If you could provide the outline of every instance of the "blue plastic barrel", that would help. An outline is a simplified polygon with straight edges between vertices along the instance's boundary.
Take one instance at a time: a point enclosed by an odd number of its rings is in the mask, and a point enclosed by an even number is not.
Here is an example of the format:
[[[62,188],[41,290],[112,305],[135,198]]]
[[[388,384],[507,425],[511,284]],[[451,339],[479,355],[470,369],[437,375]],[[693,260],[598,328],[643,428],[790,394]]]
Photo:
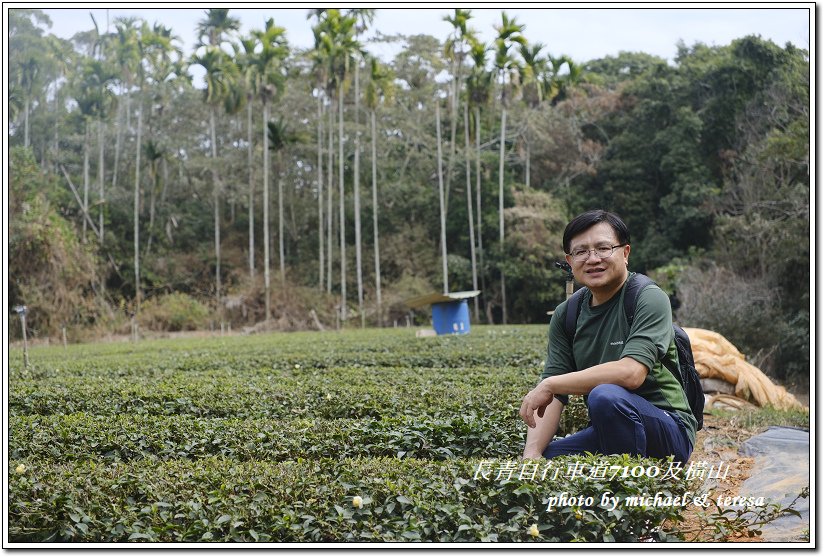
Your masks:
[[[470,330],[470,322],[468,304],[466,299],[452,302],[437,303],[432,305],[432,315],[433,327],[438,335],[453,334],[467,334]]]

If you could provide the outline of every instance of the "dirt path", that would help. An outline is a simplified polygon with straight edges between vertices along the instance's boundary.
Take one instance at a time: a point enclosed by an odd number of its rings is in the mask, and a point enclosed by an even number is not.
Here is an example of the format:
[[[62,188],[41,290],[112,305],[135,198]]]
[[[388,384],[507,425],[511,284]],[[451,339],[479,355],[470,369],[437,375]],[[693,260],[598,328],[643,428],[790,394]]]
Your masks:
[[[703,489],[709,492],[711,499],[715,500],[719,496],[737,496],[742,483],[752,475],[753,458],[738,455],[738,448],[742,442],[758,432],[758,430],[738,427],[728,419],[724,419],[713,415],[704,415],[704,428],[697,433],[695,447],[689,461],[693,463],[706,462],[708,467],[722,463],[724,468],[729,465],[729,470],[725,477],[704,480]],[[706,527],[706,520],[702,517],[717,510],[714,505],[706,509],[694,506],[688,506],[684,514],[685,518],[679,525],[677,529],[685,533],[685,540],[703,542],[713,541],[742,542],[763,542],[762,537],[728,536],[722,540],[714,538],[712,531]]]
[[[708,493],[714,502],[722,497],[721,506],[714,503],[705,509],[691,505],[685,509],[683,521],[677,525],[669,525],[669,529],[681,531],[686,541],[711,542],[755,542],[804,541],[805,522],[809,533],[808,501],[792,497],[805,485],[804,435],[796,425],[774,423],[789,428],[783,431],[768,425],[774,420],[752,420],[752,414],[741,412],[722,416],[704,414],[704,428],[696,435],[696,446],[690,459],[690,466],[727,470],[726,475],[706,475],[699,490]],[[756,514],[768,512],[772,507],[758,507],[742,516],[740,511],[747,510],[731,500],[724,502],[723,497],[754,496],[753,486],[772,504],[778,504],[782,507],[792,504],[794,509],[802,513],[799,518],[786,515],[759,528],[764,534],[748,536],[746,531]],[[747,453],[755,456],[744,456],[738,452],[743,446],[748,447]],[[803,427],[803,423],[795,418],[788,421]],[[716,519],[715,526],[708,518]],[[774,443],[785,443],[780,448]],[[779,416],[775,422],[784,422]],[[783,490],[793,490],[785,495]],[[737,519],[739,524],[730,524]]]

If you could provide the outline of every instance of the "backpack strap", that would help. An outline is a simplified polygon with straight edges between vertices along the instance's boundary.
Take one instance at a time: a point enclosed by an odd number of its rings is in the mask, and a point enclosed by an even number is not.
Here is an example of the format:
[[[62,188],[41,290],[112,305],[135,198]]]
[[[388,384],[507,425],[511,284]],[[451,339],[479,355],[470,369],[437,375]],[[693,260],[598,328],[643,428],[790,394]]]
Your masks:
[[[581,288],[572,294],[572,295],[567,301],[566,312],[565,316],[564,329],[571,346],[574,339],[576,332],[577,319],[580,313],[586,288]]]
[[[632,326],[636,308],[638,296],[643,288],[655,282],[647,276],[639,273],[636,273],[629,278],[624,297],[624,311],[629,325]]]
[[[573,293],[567,301],[566,311],[564,325],[564,329],[571,349],[574,341],[577,325],[577,319],[580,313],[582,307],[584,295],[586,288],[581,288]],[[574,366],[577,370],[577,362],[575,362],[574,350],[571,351]]]
[[[638,273],[634,273],[629,277],[624,296],[624,311],[628,324],[631,326],[633,322],[638,297],[642,289],[650,284],[654,284],[654,281],[645,275]],[[571,347],[574,341],[577,325],[577,320],[581,310],[583,303],[584,294],[587,289],[581,288],[574,293],[567,301],[566,311],[564,325],[565,332]]]

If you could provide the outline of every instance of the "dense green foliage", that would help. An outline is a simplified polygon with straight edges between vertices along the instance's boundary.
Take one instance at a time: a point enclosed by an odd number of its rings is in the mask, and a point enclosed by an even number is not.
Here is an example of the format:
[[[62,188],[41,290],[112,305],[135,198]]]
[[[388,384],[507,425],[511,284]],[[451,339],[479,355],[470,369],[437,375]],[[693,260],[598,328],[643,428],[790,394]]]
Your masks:
[[[563,256],[559,240],[566,220],[583,210],[599,207],[616,211],[629,223],[632,239],[631,270],[649,273],[682,303],[676,314],[682,325],[714,329],[730,339],[757,365],[778,379],[805,383],[809,372],[810,259],[798,249],[810,236],[810,54],[790,44],[783,47],[750,35],[726,45],[680,45],[674,62],[629,51],[599,60],[573,61],[559,53],[563,44],[536,51],[527,25],[519,36],[528,44],[508,50],[505,76],[494,68],[494,45],[477,44],[471,32],[471,14],[455,12],[451,37],[405,36],[379,38],[398,47],[394,60],[372,64],[362,34],[372,21],[368,10],[320,10],[309,18],[318,42],[308,52],[288,47],[288,31],[264,21],[257,32],[241,37],[226,10],[193,11],[192,26],[204,31],[197,52],[184,53],[168,28],[138,20],[116,20],[108,35],[95,25],[67,41],[48,34],[49,21],[39,10],[9,9],[9,67],[11,223],[9,300],[29,306],[31,337],[57,336],[67,326],[70,339],[128,330],[128,316],[136,311],[141,327],[171,330],[228,323],[236,329],[265,320],[264,300],[270,300],[275,329],[333,328],[341,315],[374,325],[428,319],[404,306],[403,300],[441,288],[438,168],[444,169],[448,281],[451,291],[472,290],[474,273],[482,293],[476,322],[541,323],[564,295],[563,277],[553,264]],[[503,153],[504,244],[499,243],[499,153]],[[206,71],[202,90],[192,84],[190,63]],[[269,269],[284,269],[264,279],[264,245],[270,245]],[[435,100],[440,103],[441,145],[436,142]],[[501,110],[506,99],[507,127],[501,152]],[[354,68],[359,68],[359,90],[354,85]],[[372,200],[373,161],[376,204]]]
[[[683,482],[645,479],[595,481],[579,478],[574,481],[540,481],[474,479],[480,461],[455,459],[445,462],[385,458],[292,460],[281,462],[210,457],[198,460],[148,461],[129,463],[97,463],[90,460],[50,465],[16,475],[12,481],[13,506],[10,536],[13,541],[180,542],[218,541],[229,542],[412,542],[417,541],[462,542],[494,541],[507,542],[549,541],[634,542],[645,538],[676,539],[659,529],[662,521],[679,517],[681,508],[631,506],[610,510],[584,506],[567,506],[545,513],[547,493],[571,492],[598,500],[604,492],[623,498],[649,492],[684,493]],[[621,467],[650,466],[652,461],[614,457],[608,462]],[[574,463],[571,456],[557,460],[558,467]],[[539,534],[530,535],[530,526],[537,524]],[[354,497],[361,497],[362,507],[353,506]],[[593,458],[578,460],[595,465]]]
[[[11,270],[8,295],[12,304],[25,302],[29,308],[29,319],[47,330],[55,331],[62,325],[74,322],[84,324],[100,314],[93,292],[96,270],[94,254],[90,247],[82,245],[74,226],[60,214],[58,193],[53,179],[49,177],[37,166],[30,153],[18,148],[12,150],[9,187],[10,212],[14,215],[9,227],[9,265]],[[11,328],[19,335],[20,328],[10,320]]]
[[[159,296],[149,299],[143,307],[140,313],[140,319],[145,322],[145,328],[150,329],[155,328],[159,330],[168,331],[195,330],[203,328],[210,314],[208,308],[189,295],[183,293],[176,292]]]
[[[662,474],[638,474],[629,470],[667,469],[668,462],[617,456],[566,457],[550,462],[519,462],[526,427],[516,415],[522,395],[538,380],[546,331],[544,326],[477,327],[467,336],[416,339],[410,328],[322,333],[298,333],[33,348],[27,370],[18,349],[10,353],[9,402],[9,539],[13,542],[226,541],[230,542],[429,541],[637,541],[643,538],[676,539],[661,528],[665,520],[677,520],[685,510],[680,506],[599,506],[604,492],[620,498],[657,493],[679,495],[690,488],[683,474],[664,479]],[[570,433],[585,425],[585,413],[579,399],[565,411],[564,430]],[[593,504],[557,504],[547,511],[549,498],[564,493],[593,498]],[[616,473],[593,474],[596,467]]]

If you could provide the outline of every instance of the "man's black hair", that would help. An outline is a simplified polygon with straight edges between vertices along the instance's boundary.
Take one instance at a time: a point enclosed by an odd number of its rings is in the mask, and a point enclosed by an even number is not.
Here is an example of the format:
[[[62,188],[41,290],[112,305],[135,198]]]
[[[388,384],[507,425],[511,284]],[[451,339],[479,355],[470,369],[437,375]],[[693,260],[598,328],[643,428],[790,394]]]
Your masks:
[[[616,234],[619,244],[630,244],[630,236],[628,228],[624,221],[616,214],[603,210],[591,210],[581,214],[572,219],[566,227],[563,236],[563,248],[565,253],[570,253],[571,239],[590,228],[602,222],[606,222],[612,227]]]

